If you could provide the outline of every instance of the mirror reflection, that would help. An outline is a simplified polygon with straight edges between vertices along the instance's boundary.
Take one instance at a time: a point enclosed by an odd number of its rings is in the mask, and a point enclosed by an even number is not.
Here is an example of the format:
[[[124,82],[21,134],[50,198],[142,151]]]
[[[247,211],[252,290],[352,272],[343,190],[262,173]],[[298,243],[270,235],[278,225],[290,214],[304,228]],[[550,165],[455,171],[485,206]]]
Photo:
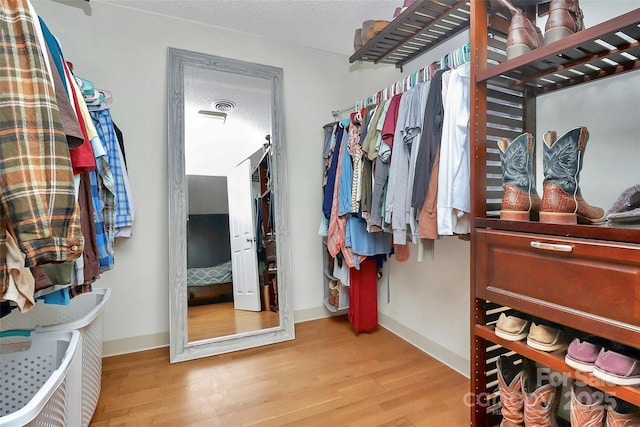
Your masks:
[[[198,341],[278,326],[276,241],[273,226],[271,163],[273,152],[271,141],[271,81],[264,79],[225,72],[185,66],[184,71],[185,105],[185,170],[187,177],[188,216],[187,221],[187,320],[188,342]]]

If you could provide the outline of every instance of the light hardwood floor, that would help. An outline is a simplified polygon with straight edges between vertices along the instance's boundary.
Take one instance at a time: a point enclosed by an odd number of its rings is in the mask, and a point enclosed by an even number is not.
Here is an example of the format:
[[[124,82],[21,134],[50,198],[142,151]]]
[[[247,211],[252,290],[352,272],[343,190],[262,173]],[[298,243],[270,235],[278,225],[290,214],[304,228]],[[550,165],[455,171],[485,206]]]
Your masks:
[[[296,324],[296,339],[288,342],[170,365],[166,348],[103,359],[102,391],[91,427],[160,425],[169,426],[311,426],[460,427],[469,425],[469,409],[463,402],[469,387],[469,380],[382,328],[371,333],[356,335],[344,316]]]
[[[225,302],[224,303],[197,305],[188,307],[188,337],[189,341],[194,341],[246,332],[273,327],[279,325],[279,317],[278,313],[271,311],[264,311],[256,312],[239,310],[235,310],[232,302]]]

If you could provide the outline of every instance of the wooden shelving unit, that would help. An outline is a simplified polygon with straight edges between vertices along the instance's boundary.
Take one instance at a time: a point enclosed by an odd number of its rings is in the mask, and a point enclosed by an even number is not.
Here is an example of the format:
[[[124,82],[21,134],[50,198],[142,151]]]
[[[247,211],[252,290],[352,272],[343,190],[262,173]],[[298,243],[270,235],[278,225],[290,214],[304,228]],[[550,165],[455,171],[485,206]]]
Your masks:
[[[640,69],[640,9],[634,10],[508,61],[504,55],[507,26],[504,19],[490,14],[486,1],[472,1],[471,38],[472,47],[471,136],[472,208],[474,219],[471,237],[471,392],[478,396],[495,391],[496,375],[495,361],[499,355],[515,352],[517,357],[524,357],[634,404],[640,405],[640,388],[604,384],[592,375],[576,371],[564,363],[564,354],[549,354],[528,347],[525,342],[510,342],[496,336],[492,328],[501,309],[515,310],[577,330],[597,335],[635,347],[640,346],[640,313],[637,309],[640,292],[640,227],[623,227],[545,224],[538,222],[516,222],[499,220],[502,191],[500,156],[495,141],[501,138],[513,139],[524,132],[536,133],[536,98],[547,93]],[[501,422],[494,409],[481,401],[471,409],[472,425],[485,427]],[[555,253],[536,250],[534,242],[564,245],[572,250],[566,253]],[[542,13],[532,0],[524,11],[532,16]],[[567,112],[567,120],[572,121],[571,112]]]
[[[607,393],[615,395],[620,398],[636,405],[640,405],[640,391],[637,387],[625,386],[615,386],[602,381],[590,373],[582,372],[576,370],[568,366],[564,361],[565,352],[555,353],[548,353],[531,348],[523,341],[514,342],[505,340],[497,336],[494,332],[493,328],[481,325],[477,325],[474,331],[475,335],[509,350],[513,351],[530,360],[534,361],[582,382]]]
[[[403,12],[389,23],[384,29],[370,40],[350,57],[349,62],[361,61],[377,63],[392,64],[399,68],[436,46],[469,27],[470,15],[470,2],[466,0],[417,0]]]

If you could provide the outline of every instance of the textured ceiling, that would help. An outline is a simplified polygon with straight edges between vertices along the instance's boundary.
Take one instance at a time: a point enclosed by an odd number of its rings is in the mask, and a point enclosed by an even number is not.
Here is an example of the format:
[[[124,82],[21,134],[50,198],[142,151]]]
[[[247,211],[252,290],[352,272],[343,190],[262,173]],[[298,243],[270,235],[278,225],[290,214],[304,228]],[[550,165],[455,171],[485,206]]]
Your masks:
[[[354,30],[362,26],[363,21],[372,19],[379,20],[392,20],[396,7],[403,6],[403,0],[90,0],[95,2],[106,3],[151,12],[238,31],[281,41],[286,41],[308,47],[349,56],[353,53]]]

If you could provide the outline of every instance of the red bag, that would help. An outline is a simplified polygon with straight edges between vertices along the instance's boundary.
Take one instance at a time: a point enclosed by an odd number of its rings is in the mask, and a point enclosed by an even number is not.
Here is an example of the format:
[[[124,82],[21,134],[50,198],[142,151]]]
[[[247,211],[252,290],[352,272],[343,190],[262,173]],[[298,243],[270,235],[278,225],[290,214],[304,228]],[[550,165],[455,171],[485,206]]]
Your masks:
[[[360,264],[360,270],[353,268],[350,269],[350,299],[348,317],[354,328],[355,332],[371,332],[377,327],[378,323],[377,294],[377,261],[369,258]]]

